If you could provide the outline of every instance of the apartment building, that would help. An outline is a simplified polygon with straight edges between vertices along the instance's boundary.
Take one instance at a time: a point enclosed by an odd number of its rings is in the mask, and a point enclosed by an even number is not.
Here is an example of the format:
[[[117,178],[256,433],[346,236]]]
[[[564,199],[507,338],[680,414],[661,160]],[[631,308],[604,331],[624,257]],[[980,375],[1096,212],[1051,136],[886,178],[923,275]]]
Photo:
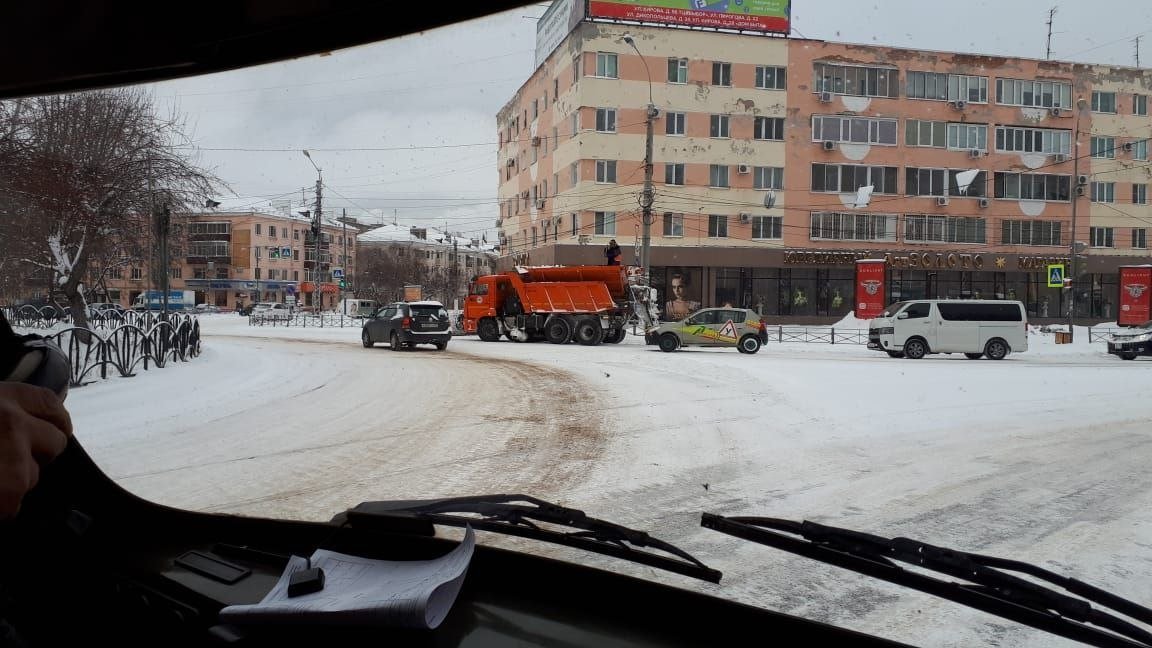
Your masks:
[[[1147,245],[1149,163],[1148,70],[663,27],[579,21],[498,114],[502,264],[604,263],[603,248],[613,237],[625,248],[624,263],[634,263],[642,229],[640,201],[644,178],[646,105],[654,103],[652,282],[659,290],[685,285],[688,299],[708,306],[731,302],[776,318],[839,318],[851,311],[856,259],[886,258],[888,301],[928,297],[994,297],[1022,299],[1035,319],[1060,317],[1068,312],[1069,292],[1047,286],[1047,264],[1070,263],[1073,240],[1085,244],[1077,256],[1076,307],[1079,318],[1115,319],[1117,266],[1150,262]]]
[[[312,220],[286,214],[247,211],[200,213],[173,219],[183,243],[183,254],[172,260],[169,271],[171,290],[195,290],[196,302],[231,308],[259,301],[294,303],[307,308],[320,304],[325,309],[334,308],[341,294],[340,279],[333,276],[333,270],[342,270],[346,289],[354,279],[356,228],[332,219],[325,219],[322,227],[319,268],[316,262],[316,242],[311,230]],[[149,270],[142,267],[116,268],[105,281],[103,299],[129,306],[142,291],[157,288],[149,284]]]

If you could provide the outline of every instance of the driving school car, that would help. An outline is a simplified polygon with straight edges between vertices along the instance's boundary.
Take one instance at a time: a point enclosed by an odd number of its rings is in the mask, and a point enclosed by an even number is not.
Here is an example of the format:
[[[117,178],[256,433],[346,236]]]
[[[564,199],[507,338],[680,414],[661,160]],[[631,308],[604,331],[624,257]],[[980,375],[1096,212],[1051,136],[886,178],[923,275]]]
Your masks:
[[[671,352],[685,346],[720,347],[736,347],[741,353],[754,354],[767,339],[766,324],[756,312],[748,309],[722,308],[708,308],[700,310],[681,320],[662,324],[647,329],[645,339],[647,344],[656,345],[664,352]]]

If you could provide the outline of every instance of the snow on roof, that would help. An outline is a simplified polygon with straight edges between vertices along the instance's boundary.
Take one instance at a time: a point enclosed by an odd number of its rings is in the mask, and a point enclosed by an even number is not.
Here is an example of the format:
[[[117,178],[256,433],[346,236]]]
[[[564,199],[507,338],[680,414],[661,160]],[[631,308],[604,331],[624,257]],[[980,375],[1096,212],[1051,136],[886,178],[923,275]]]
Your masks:
[[[362,243],[388,243],[393,242],[410,243],[433,247],[451,248],[455,240],[458,249],[466,251],[470,250],[491,253],[495,253],[495,245],[479,242],[473,239],[457,236],[436,228],[394,224],[387,224],[360,234],[356,239]],[[422,232],[424,236],[419,236],[417,232]]]

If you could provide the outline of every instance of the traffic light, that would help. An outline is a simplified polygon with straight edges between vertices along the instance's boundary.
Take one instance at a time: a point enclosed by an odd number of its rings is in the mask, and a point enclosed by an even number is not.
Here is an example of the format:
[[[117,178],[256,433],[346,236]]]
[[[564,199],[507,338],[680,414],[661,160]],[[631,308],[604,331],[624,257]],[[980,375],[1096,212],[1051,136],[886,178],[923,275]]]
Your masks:
[[[346,280],[344,279],[340,279],[339,284],[339,288],[342,290],[346,288]]]

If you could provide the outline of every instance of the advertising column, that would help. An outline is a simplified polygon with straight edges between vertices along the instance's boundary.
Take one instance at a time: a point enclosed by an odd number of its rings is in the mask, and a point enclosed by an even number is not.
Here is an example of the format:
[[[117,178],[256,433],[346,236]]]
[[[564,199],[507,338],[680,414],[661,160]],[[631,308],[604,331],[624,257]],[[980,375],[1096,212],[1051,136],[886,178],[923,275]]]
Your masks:
[[[887,264],[885,260],[866,260],[856,260],[855,295],[855,305],[854,314],[857,319],[871,319],[881,316],[886,305],[885,298],[887,292],[885,282]]]
[[[1119,266],[1119,302],[1120,306],[1117,322],[1120,326],[1133,326],[1141,324],[1152,319],[1152,276],[1152,265],[1143,265],[1139,266]]]

